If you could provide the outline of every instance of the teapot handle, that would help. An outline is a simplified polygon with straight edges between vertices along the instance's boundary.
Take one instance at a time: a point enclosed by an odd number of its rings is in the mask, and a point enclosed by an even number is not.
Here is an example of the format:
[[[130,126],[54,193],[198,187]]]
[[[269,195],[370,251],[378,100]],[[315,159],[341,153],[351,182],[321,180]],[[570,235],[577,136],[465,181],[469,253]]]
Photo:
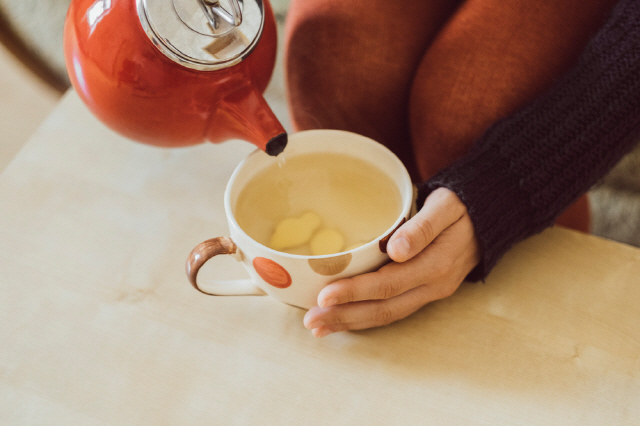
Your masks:
[[[216,280],[204,283],[198,283],[197,276],[200,269],[207,261],[216,256],[227,254],[232,255],[237,253],[237,246],[230,237],[218,237],[203,242],[194,248],[188,257],[186,264],[186,272],[192,286],[197,290],[205,294],[217,296],[244,295],[267,295],[251,279],[222,281]]]

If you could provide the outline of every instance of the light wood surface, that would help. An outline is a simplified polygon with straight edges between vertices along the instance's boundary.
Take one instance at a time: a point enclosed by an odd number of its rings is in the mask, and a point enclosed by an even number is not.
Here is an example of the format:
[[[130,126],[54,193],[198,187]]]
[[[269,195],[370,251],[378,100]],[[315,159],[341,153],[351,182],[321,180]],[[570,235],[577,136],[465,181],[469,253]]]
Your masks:
[[[516,246],[500,263],[484,284],[464,284],[452,298],[428,306],[409,318],[385,328],[315,339],[302,325],[303,311],[264,297],[206,297],[190,287],[184,272],[185,257],[199,241],[228,233],[222,206],[224,186],[235,165],[253,149],[247,143],[235,142],[168,151],[132,143],[106,130],[88,112],[71,91],[0,177],[0,425],[423,425],[427,424],[554,425],[627,425],[640,423],[640,249],[555,227]],[[231,259],[217,259],[206,273],[219,271],[222,279],[243,278],[245,270]]]

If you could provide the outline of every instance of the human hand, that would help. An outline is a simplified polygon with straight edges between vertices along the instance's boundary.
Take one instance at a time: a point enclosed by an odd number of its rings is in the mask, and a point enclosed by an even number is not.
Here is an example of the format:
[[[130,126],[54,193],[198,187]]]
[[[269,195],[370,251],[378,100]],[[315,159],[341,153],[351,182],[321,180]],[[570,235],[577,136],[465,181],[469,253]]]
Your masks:
[[[388,243],[387,250],[393,262],[384,266],[377,271],[337,281],[326,286],[318,295],[318,305],[307,312],[303,324],[317,337],[323,337],[334,332],[363,329],[387,325],[408,316],[430,302],[448,297],[454,293],[467,275],[480,261],[480,252],[474,229],[466,208],[455,193],[445,188],[439,188],[430,194],[423,207],[416,215],[397,230]]]

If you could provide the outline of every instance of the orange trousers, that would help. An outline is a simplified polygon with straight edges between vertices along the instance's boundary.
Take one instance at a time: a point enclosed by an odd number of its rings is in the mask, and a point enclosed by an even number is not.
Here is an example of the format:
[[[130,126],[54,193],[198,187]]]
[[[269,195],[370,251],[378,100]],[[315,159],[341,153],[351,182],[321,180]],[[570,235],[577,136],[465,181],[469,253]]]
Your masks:
[[[285,62],[290,112],[296,130],[319,128],[341,129],[363,134],[386,145],[405,163],[414,181],[425,180],[466,152],[474,141],[493,123],[515,112],[551,86],[553,82],[574,64],[588,41],[603,24],[617,0],[392,0],[292,0],[286,24]],[[556,223],[586,232],[591,228],[588,201],[585,195],[563,213]]]

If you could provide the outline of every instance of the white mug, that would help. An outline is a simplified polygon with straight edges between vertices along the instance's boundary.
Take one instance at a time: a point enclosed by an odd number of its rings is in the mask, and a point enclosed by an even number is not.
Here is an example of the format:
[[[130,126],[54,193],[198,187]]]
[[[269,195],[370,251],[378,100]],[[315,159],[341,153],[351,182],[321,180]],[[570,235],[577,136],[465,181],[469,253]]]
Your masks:
[[[373,165],[386,174],[395,184],[399,190],[402,202],[401,212],[394,223],[379,237],[358,248],[335,254],[315,256],[306,256],[286,253],[274,250],[255,241],[240,228],[234,216],[233,208],[242,189],[251,179],[263,170],[273,164],[273,159],[259,150],[253,152],[237,166],[227,185],[224,198],[224,207],[230,230],[230,236],[211,239],[199,244],[189,255],[186,265],[187,276],[194,288],[208,295],[269,295],[284,303],[307,309],[316,306],[318,293],[328,284],[337,280],[376,270],[390,261],[386,251],[386,244],[395,230],[411,217],[414,200],[414,191],[408,172],[400,160],[386,147],[366,137],[349,132],[334,130],[310,130],[291,135],[285,152],[287,160],[301,154],[318,153],[337,153],[359,158]],[[250,276],[249,280],[199,282],[197,278],[198,271],[211,257],[227,254],[242,262]]]

